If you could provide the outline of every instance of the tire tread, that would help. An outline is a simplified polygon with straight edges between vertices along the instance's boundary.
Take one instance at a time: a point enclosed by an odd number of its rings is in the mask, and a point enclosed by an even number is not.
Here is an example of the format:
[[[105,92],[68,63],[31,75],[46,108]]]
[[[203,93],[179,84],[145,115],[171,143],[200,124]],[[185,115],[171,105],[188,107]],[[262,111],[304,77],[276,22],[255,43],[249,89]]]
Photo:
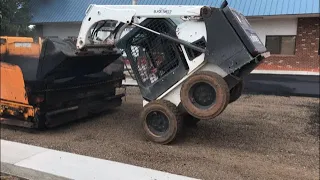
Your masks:
[[[203,119],[208,119],[206,120],[212,119],[216,117],[222,113],[225,109],[229,103],[230,100],[230,96],[228,84],[225,81],[220,75],[214,72],[210,71],[198,71],[200,72],[195,72],[190,78],[194,77],[195,76],[206,76],[213,77],[216,81],[218,85],[219,85],[223,92],[227,92],[224,94],[226,95],[224,103],[216,112],[209,116],[203,117],[201,117],[194,115],[196,118]],[[185,91],[187,84],[188,83],[184,83],[182,86],[181,90],[184,91]],[[181,101],[183,101],[183,98],[187,98],[188,97],[184,97],[183,94],[183,92],[179,93],[182,95],[181,97]],[[188,113],[192,114],[193,113],[189,111],[188,108],[185,107],[185,108],[188,112]]]
[[[156,143],[165,144],[163,145],[168,144],[172,142],[178,137],[182,134],[183,126],[183,119],[181,114],[177,107],[172,103],[170,101],[164,100],[156,100],[152,101],[146,105],[141,113],[140,118],[142,122],[142,123],[144,127],[144,117],[147,115],[146,112],[147,109],[153,106],[159,105],[164,107],[171,112],[172,112],[175,117],[177,124],[177,129],[175,134],[171,136],[166,140],[161,142],[158,142]],[[144,131],[144,134],[147,139],[152,141],[155,142],[152,138],[149,137],[146,131]]]

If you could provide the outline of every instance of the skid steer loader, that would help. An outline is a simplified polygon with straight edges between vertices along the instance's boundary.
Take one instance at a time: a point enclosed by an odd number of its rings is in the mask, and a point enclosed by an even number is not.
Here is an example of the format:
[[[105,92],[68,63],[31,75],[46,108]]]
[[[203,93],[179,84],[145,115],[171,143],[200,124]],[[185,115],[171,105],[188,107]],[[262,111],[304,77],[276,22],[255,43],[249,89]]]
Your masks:
[[[126,5],[90,5],[87,9],[81,27],[77,41],[77,49],[81,52],[86,52],[90,49],[114,46],[123,51],[129,61],[143,99],[143,109],[140,116],[143,131],[148,140],[162,144],[172,143],[182,131],[184,122],[196,122],[200,120],[209,120],[215,118],[225,110],[229,103],[236,101],[241,96],[242,79],[260,64],[269,54],[255,32],[242,14],[229,7],[225,0],[219,8],[202,6]],[[102,39],[102,43],[96,43],[95,33],[98,28],[105,27],[105,24],[110,24],[112,30],[106,37]],[[185,113],[192,118],[182,118]]]
[[[95,50],[95,52],[77,53],[75,43],[70,40],[64,40],[57,38],[48,38],[35,43],[32,38],[22,37],[8,37],[1,37],[1,48],[0,75],[1,79],[0,106],[0,123],[23,127],[43,129],[57,126],[95,114],[100,113],[104,111],[121,105],[123,93],[116,93],[116,88],[121,86],[122,81],[124,77],[123,72],[123,65],[119,58],[122,54],[117,50],[113,49]],[[113,66],[113,70],[108,69],[110,65]],[[99,56],[93,56],[98,52]]]

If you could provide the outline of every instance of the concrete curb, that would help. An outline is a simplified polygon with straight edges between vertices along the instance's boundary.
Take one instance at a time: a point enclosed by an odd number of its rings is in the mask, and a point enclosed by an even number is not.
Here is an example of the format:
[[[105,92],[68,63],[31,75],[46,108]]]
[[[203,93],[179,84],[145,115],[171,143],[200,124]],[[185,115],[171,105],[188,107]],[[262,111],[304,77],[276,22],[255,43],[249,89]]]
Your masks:
[[[68,178],[65,178],[42,172],[37,171],[30,169],[17,166],[12,164],[1,162],[1,172],[19,177],[31,180],[69,180]]]
[[[112,161],[74,154],[60,151],[53,150],[35,146],[3,140],[1,140],[1,170],[5,173],[29,179],[42,179],[46,180],[57,179],[63,179],[90,180],[88,179],[102,180],[106,179],[111,180],[128,180],[126,179],[135,180],[194,180],[196,179],[187,177],[164,172]]]

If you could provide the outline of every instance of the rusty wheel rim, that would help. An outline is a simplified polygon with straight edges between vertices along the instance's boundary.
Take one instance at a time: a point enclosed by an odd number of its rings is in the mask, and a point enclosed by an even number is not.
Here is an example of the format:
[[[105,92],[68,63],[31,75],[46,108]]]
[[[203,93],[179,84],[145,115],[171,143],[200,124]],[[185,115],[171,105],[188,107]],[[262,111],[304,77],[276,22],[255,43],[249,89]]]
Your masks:
[[[216,90],[210,84],[203,82],[197,82],[199,83],[195,83],[190,89],[189,94],[189,98],[192,103],[198,108],[202,109],[206,109],[216,103]]]
[[[159,111],[153,111],[149,113],[146,118],[146,123],[148,128],[150,132],[157,136],[161,136],[166,133],[169,129],[169,120],[168,118],[163,112]]]

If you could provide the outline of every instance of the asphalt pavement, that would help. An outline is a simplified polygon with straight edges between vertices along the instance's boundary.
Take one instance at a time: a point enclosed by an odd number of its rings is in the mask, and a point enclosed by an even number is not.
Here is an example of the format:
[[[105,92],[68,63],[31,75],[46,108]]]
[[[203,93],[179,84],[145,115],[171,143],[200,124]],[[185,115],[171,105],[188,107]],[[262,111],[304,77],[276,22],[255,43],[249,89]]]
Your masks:
[[[260,94],[269,95],[292,96],[296,96],[315,97],[319,97],[320,91],[320,86],[319,82],[320,80],[319,76],[315,75],[298,75],[276,74],[251,74],[245,78],[245,87],[244,92],[248,94]]]

